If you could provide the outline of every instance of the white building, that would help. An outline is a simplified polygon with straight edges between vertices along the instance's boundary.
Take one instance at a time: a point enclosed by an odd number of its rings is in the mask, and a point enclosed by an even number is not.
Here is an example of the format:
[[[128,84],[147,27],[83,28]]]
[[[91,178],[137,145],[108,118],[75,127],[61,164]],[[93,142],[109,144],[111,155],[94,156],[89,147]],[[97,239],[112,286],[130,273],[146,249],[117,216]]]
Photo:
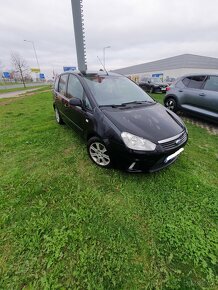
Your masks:
[[[136,80],[140,80],[143,77],[159,76],[165,79],[172,78],[176,78],[182,76],[186,74],[199,73],[207,73],[218,74],[218,58],[209,57],[190,54],[185,54],[176,56],[156,61],[141,64],[127,67],[115,70],[112,71],[118,73],[131,77]]]

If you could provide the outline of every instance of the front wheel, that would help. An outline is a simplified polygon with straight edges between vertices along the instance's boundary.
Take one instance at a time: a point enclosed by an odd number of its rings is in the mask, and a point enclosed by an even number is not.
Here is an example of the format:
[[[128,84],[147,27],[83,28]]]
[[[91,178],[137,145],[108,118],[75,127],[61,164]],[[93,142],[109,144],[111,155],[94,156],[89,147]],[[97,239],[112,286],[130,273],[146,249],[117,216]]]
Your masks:
[[[57,123],[61,125],[64,124],[63,120],[60,115],[59,111],[55,106],[55,116]]]
[[[111,166],[111,159],[108,151],[104,143],[100,139],[96,137],[93,137],[89,139],[87,146],[88,153],[92,161],[99,166],[106,168],[112,167]]]
[[[176,112],[178,109],[176,100],[172,97],[168,98],[167,98],[164,103],[165,107],[166,107],[170,110],[174,112]]]

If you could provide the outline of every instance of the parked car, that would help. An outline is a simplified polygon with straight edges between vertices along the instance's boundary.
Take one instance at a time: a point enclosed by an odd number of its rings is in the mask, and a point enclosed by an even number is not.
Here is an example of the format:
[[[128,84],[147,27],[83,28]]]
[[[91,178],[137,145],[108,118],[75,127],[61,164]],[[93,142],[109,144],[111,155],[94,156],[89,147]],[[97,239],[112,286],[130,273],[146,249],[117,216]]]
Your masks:
[[[168,85],[168,83],[164,82],[159,78],[154,77],[152,78],[147,78],[141,79],[140,83],[139,81],[139,86],[144,90],[147,92],[152,93],[158,93],[160,92],[165,93]]]
[[[169,87],[174,81],[175,83],[176,79],[176,78],[167,78],[165,81]]]
[[[180,118],[160,104],[156,102],[136,84],[127,78],[118,74],[101,72],[94,73],[66,72],[62,74],[56,79],[53,94],[53,105],[56,117],[56,121],[60,124],[66,123],[77,131],[80,132],[87,142],[87,148],[89,156],[94,163],[102,167],[110,167],[113,165],[121,167],[130,172],[156,171],[172,164],[183,150],[188,138],[186,127]]]
[[[164,105],[169,109],[175,112],[179,110],[187,111],[193,114],[201,116],[218,122],[218,75],[209,75],[205,74],[197,75],[195,74],[181,77],[167,89],[167,93],[164,100]]]

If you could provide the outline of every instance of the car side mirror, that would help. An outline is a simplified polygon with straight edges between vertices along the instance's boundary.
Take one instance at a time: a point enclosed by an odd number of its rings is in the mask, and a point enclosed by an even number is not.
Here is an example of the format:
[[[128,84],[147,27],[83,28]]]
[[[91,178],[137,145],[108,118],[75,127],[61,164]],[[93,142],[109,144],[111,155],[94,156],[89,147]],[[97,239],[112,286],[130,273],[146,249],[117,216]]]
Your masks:
[[[80,99],[76,98],[72,98],[69,100],[69,104],[73,106],[77,106],[82,107],[82,101]]]
[[[151,83],[151,81],[148,81],[148,83]]]

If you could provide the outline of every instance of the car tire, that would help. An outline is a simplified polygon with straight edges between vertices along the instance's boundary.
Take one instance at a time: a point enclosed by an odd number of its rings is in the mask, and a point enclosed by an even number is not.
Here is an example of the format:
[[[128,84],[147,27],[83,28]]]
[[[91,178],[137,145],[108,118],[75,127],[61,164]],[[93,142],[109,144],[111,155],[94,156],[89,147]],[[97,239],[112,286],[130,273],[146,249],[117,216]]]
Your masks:
[[[174,112],[178,111],[178,107],[176,99],[172,97],[168,97],[170,98],[167,98],[164,102],[165,107]]]
[[[155,92],[154,87],[151,87],[149,92],[152,93],[154,93]]]
[[[65,124],[64,123],[64,122],[60,115],[59,111],[56,107],[54,108],[55,112],[55,118],[57,123],[61,125]]]
[[[108,168],[110,168],[112,165],[111,157],[110,156],[107,148],[103,141],[99,138],[97,137],[93,137],[88,140],[87,149],[90,159],[97,165],[101,167]]]

